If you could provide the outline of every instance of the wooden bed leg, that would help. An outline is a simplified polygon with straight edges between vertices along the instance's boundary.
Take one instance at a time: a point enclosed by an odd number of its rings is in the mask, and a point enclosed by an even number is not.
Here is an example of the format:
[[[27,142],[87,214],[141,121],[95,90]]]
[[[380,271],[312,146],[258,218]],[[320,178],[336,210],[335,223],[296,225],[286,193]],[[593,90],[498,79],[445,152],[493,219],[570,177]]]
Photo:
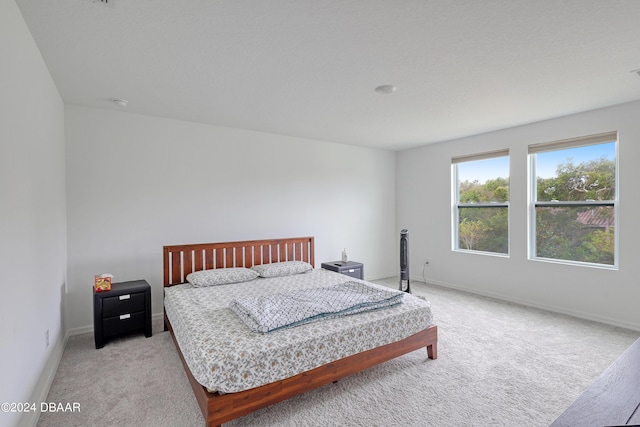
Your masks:
[[[427,345],[427,349],[428,357],[431,359],[437,359],[437,343],[434,343],[430,345]]]

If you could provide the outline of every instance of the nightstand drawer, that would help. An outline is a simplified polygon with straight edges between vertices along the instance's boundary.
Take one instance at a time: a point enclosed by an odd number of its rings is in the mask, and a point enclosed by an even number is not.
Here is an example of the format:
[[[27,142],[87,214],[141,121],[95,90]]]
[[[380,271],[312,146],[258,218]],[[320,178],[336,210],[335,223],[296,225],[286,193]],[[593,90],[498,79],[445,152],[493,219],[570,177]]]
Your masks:
[[[133,313],[124,313],[120,315],[103,319],[103,328],[105,337],[113,336],[125,333],[144,330],[145,328],[145,311]]]
[[[105,298],[103,300],[103,310],[102,317],[106,318],[128,313],[140,312],[145,310],[145,294],[140,292],[138,293],[134,293]]]
[[[353,268],[349,269],[344,269],[340,271],[341,274],[360,279],[363,277],[362,270],[361,268]]]

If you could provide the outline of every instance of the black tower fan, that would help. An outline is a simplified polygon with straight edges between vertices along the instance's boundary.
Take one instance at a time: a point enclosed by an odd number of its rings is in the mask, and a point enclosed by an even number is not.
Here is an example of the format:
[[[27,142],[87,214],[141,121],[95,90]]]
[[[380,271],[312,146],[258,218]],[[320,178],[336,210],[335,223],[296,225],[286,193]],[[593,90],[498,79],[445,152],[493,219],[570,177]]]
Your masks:
[[[408,236],[408,229],[403,229],[400,233],[400,279],[399,290],[411,293],[410,285],[409,270],[409,259]],[[402,282],[406,281],[406,287]]]

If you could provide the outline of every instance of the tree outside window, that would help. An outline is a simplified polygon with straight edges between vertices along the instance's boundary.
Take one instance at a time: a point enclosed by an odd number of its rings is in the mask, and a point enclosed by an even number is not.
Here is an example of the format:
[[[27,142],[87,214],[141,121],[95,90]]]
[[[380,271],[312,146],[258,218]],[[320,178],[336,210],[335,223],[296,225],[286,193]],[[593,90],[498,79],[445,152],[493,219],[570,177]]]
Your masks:
[[[508,254],[509,249],[508,243],[509,161],[508,150],[496,152],[454,158],[452,162],[454,181],[454,193],[456,199],[454,205],[454,250],[474,251],[498,254]]]
[[[557,260],[567,262],[597,264],[612,266],[616,265],[616,216],[617,194],[616,178],[617,172],[616,153],[617,135],[612,133],[531,146],[529,148],[532,177],[531,226],[532,227],[531,258]]]

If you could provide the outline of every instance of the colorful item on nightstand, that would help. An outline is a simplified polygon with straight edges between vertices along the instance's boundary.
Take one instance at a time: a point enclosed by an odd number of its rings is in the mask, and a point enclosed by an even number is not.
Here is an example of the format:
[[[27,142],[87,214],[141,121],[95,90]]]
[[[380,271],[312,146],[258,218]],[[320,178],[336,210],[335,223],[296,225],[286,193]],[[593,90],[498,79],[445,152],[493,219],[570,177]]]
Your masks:
[[[97,292],[110,291],[113,277],[114,276],[108,273],[105,273],[100,275],[95,275],[94,282],[95,291]]]

